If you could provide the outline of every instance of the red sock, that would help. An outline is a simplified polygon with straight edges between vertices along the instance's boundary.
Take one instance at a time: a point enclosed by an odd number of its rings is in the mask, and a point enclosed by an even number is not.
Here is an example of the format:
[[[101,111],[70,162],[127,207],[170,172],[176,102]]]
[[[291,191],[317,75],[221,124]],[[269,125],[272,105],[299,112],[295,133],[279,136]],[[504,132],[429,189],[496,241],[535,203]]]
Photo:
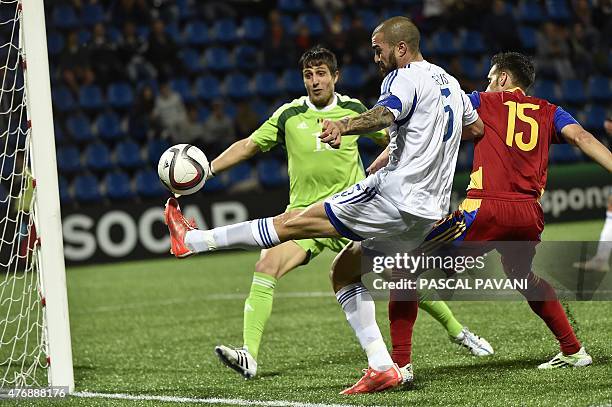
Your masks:
[[[542,301],[529,300],[528,303],[532,310],[543,320],[559,342],[561,351],[566,355],[574,354],[580,350],[581,344],[576,337],[574,332],[569,322],[562,305],[558,300],[555,292],[552,286],[542,278],[535,277],[532,273],[529,283],[535,282],[533,287],[528,290],[529,292],[523,294],[528,298],[546,299]]]
[[[418,313],[418,301],[401,301],[391,299],[388,306],[390,325],[390,333],[392,345],[392,359],[398,366],[402,367],[411,362],[411,346],[413,329]]]

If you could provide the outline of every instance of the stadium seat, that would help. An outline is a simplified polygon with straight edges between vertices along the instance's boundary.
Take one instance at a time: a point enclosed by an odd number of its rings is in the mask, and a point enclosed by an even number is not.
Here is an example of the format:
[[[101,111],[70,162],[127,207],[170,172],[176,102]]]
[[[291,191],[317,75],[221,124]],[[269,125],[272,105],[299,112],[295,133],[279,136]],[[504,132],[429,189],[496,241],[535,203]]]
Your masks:
[[[211,101],[219,98],[221,94],[219,81],[216,77],[209,75],[198,78],[195,83],[195,93],[199,99],[206,101]]]
[[[224,73],[229,70],[233,68],[232,60],[231,62],[230,55],[227,49],[220,47],[212,47],[207,49],[204,55],[205,64],[206,68],[214,72]]]
[[[78,17],[74,9],[71,5],[67,4],[59,4],[54,7],[52,14],[53,25],[61,29],[69,29],[74,28],[78,26],[80,22]]]
[[[200,56],[198,52],[191,48],[186,48],[181,51],[180,56],[183,65],[189,73],[193,74],[203,71],[203,65]]]
[[[136,33],[139,38],[144,41],[147,41],[151,30],[149,26],[147,25],[138,25],[136,29]]]
[[[282,14],[280,17],[280,22],[284,30],[285,34],[292,36],[295,35],[295,28],[296,26],[294,18],[290,15]]]
[[[197,115],[197,120],[202,123],[206,121],[210,115],[210,109],[204,106],[198,106]]]
[[[519,29],[519,35],[523,48],[530,51],[536,49],[537,41],[536,30],[530,27],[521,26]]]
[[[545,99],[553,103],[557,103],[559,101],[559,97],[557,96],[557,92],[555,82],[548,80],[539,80],[534,86],[533,90],[533,94],[537,97]]]
[[[582,157],[579,151],[574,146],[567,144],[556,144],[551,146],[550,157],[550,161],[553,163],[568,163],[580,161]]]
[[[583,125],[586,129],[591,130],[598,132],[603,132],[603,124],[605,120],[606,116],[606,111],[604,107],[599,105],[590,105],[585,109],[584,114],[584,121]]]
[[[71,203],[72,199],[72,196],[71,196],[69,184],[65,177],[61,176],[60,175],[58,179],[60,198],[60,202],[63,204],[67,204]]]
[[[105,11],[103,7],[100,3],[86,3],[82,5],[81,16],[81,21],[88,26],[92,26],[98,23],[103,23],[105,20]]]
[[[239,74],[231,74],[226,77],[225,84],[226,94],[231,97],[237,99],[242,99],[251,96],[252,92],[250,86],[249,79],[245,75]]]
[[[104,99],[101,88],[96,85],[85,85],[80,88],[79,93],[79,105],[83,108],[88,110],[92,110],[101,109],[104,105]]]
[[[156,198],[169,195],[168,190],[164,188],[160,180],[156,171],[149,169],[137,171],[135,178],[135,183],[136,193],[143,198]]]
[[[106,37],[109,42],[117,44],[121,39],[122,36],[120,31],[117,27],[110,25],[106,27]]]
[[[472,80],[478,80],[482,79],[481,73],[479,68],[478,63],[475,59],[466,57],[459,58],[459,62],[463,75]]]
[[[226,102],[224,105],[224,113],[230,117],[230,119],[234,120],[235,119],[237,114],[237,110],[236,106],[232,103]]]
[[[60,124],[59,125],[59,121],[55,121],[54,124],[54,135],[56,143],[56,145],[60,145],[64,143],[66,139],[64,132]]]
[[[98,180],[95,176],[91,175],[79,175],[75,180],[73,186],[75,198],[78,202],[85,203],[89,203],[98,202],[102,200],[102,198],[99,189]]]
[[[271,113],[269,104],[261,100],[257,99],[253,101],[252,101],[250,105],[254,112],[257,114],[259,123],[262,123],[270,117]]]
[[[147,160],[156,167],[162,154],[170,147],[170,143],[164,139],[153,139],[148,142],[146,150]]]
[[[212,29],[212,33],[211,37],[217,42],[224,44],[232,44],[237,41],[238,35],[238,30],[235,21],[231,19],[221,19],[214,24]]]
[[[92,33],[89,31],[85,29],[81,29],[78,33],[78,41],[80,46],[87,46],[87,45],[90,41],[92,37]]]
[[[51,31],[47,38],[47,43],[48,51],[50,56],[58,56],[63,50],[65,45],[65,41],[63,35],[56,31]]]
[[[255,94],[266,97],[271,97],[279,94],[279,88],[277,82],[277,77],[275,73],[268,71],[258,72],[255,76]]]
[[[358,9],[357,14],[362,21],[365,29],[371,32],[380,22],[378,16],[373,10],[367,9]]]
[[[167,24],[165,28],[166,33],[177,45],[182,46],[184,43],[184,39],[179,27],[178,23],[176,21],[172,21]]]
[[[586,101],[585,86],[581,81],[574,79],[570,79],[563,82],[561,86],[562,99],[565,103],[573,105],[583,105]]]
[[[342,69],[341,73],[340,82],[340,86],[344,89],[351,90],[355,90],[361,88],[365,83],[365,70],[359,65],[348,65]]]
[[[303,0],[279,0],[277,6],[280,11],[292,13],[297,13],[302,11],[305,9],[305,5]]]
[[[205,187],[203,190],[205,193],[218,192],[226,189],[226,184],[223,180],[224,177],[220,176],[216,176],[206,181]]]
[[[404,14],[404,11],[396,6],[391,6],[393,7],[387,7],[382,10],[381,16],[381,20],[385,20],[391,18],[395,16],[402,15]]]
[[[184,102],[189,103],[195,100],[195,97],[192,90],[191,85],[188,79],[184,77],[177,77],[170,81],[171,88],[175,91],[180,94],[181,97]]]
[[[249,45],[239,45],[234,51],[234,57],[236,68],[241,71],[251,71],[255,70],[259,68],[258,53],[257,49],[253,46]]]
[[[307,27],[309,31],[312,36],[317,37],[321,36],[325,31],[325,26],[324,22],[322,18],[319,14],[311,13],[307,13],[299,16],[298,21],[298,25],[303,25]]]
[[[447,31],[441,31],[434,34],[432,40],[432,50],[434,54],[445,56],[456,55],[458,52],[457,46],[456,48],[455,43],[454,35]]]
[[[530,24],[538,24],[544,21],[544,14],[542,9],[540,5],[534,0],[528,0],[520,3],[518,8],[517,15],[519,21],[524,22]]]
[[[260,184],[264,187],[278,187],[286,185],[288,178],[286,172],[279,160],[273,159],[263,159],[257,163],[257,173]]]
[[[113,200],[121,200],[133,198],[135,196],[129,176],[125,173],[121,171],[113,171],[105,176],[102,183],[104,192],[106,197]]]
[[[66,122],[66,128],[72,139],[80,143],[91,142],[94,138],[93,134],[91,130],[91,124],[85,115],[78,113],[80,114],[73,115],[68,118]]]
[[[588,86],[588,91],[590,98],[597,102],[604,102],[604,103],[612,101],[612,95],[610,87],[610,79],[606,77],[602,76],[594,76],[589,79]]]
[[[227,182],[228,186],[231,186],[247,180],[251,178],[252,174],[252,168],[247,162],[243,162],[233,167],[227,171]]]
[[[104,171],[112,168],[111,155],[109,148],[104,144],[99,142],[95,142],[97,143],[90,144],[86,149],[84,153],[85,166],[90,170],[99,171]]]
[[[302,75],[299,70],[295,69],[287,69],[283,74],[281,79],[282,85],[285,91],[294,94],[301,94],[305,91],[304,86]]]
[[[121,128],[121,122],[119,117],[116,113],[112,112],[106,112],[97,117],[96,123],[97,132],[100,137],[105,140],[115,140],[120,138],[123,136],[123,132]]]
[[[486,50],[483,38],[481,33],[476,31],[465,31],[461,37],[460,42],[460,48],[459,46],[461,52],[473,55],[479,55],[484,54]]]
[[[110,83],[107,93],[108,97],[108,101],[111,107],[119,109],[126,109],[132,106],[134,100],[134,96],[132,88],[127,82],[116,82],[111,84]]]
[[[266,23],[264,19],[260,17],[246,17],[243,22],[242,27],[242,38],[248,41],[256,42],[261,41],[264,37],[265,32],[266,28]]]
[[[548,17],[554,21],[559,23],[566,22],[570,19],[571,15],[565,0],[546,0],[546,8]]]
[[[74,98],[72,94],[68,88],[64,86],[57,86],[53,87],[52,94],[52,99],[54,108],[56,108],[58,112],[64,113],[70,111],[74,109],[76,105]]]
[[[67,147],[62,147],[57,150],[57,161],[60,173],[73,173],[81,170],[81,158],[80,153],[77,147],[73,146],[65,146]]]
[[[176,4],[178,9],[179,19],[184,20],[190,19],[194,16],[195,4],[195,0],[176,0]]]
[[[140,145],[130,140],[126,140],[121,142],[116,146],[115,151],[115,158],[116,162],[119,166],[123,168],[130,169],[137,168],[143,165],[143,161],[141,157]]]
[[[189,23],[185,26],[183,34],[184,41],[188,44],[194,46],[202,46],[206,45],[210,43],[209,28],[203,21],[196,20]]]

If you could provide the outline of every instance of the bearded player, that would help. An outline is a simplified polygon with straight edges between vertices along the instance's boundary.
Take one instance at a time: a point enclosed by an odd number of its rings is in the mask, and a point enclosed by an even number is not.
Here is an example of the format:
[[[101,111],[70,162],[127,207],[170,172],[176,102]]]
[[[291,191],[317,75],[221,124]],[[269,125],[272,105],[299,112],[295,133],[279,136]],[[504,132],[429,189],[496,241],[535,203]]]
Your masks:
[[[612,172],[612,153],[569,114],[560,107],[541,99],[525,95],[535,78],[534,68],[529,58],[516,52],[495,54],[488,77],[489,83],[486,92],[475,92],[469,96],[485,125],[484,136],[476,138],[473,167],[467,198],[456,212],[450,215],[428,235],[428,240],[437,239],[445,235],[457,236],[453,240],[476,241],[525,241],[518,249],[499,245],[495,248],[500,252],[505,273],[512,278],[528,278],[528,288],[521,291],[533,312],[542,319],[558,341],[561,351],[549,361],[539,365],[540,370],[569,367],[583,367],[592,364],[592,359],[578,340],[552,287],[531,271],[533,257],[544,226],[543,212],[539,200],[546,184],[549,149],[551,144],[566,142],[576,146],[584,153],[607,170]],[[411,361],[411,336],[418,309],[414,301],[392,301],[389,306],[389,313],[394,362],[402,367]],[[465,232],[458,229],[466,226]]]
[[[340,148],[333,148],[319,139],[322,120],[353,117],[367,110],[360,101],[335,93],[335,84],[339,77],[336,56],[326,48],[316,47],[305,52],[299,62],[307,95],[282,106],[258,129],[249,137],[235,143],[211,163],[212,174],[222,172],[260,152],[266,152],[280,144],[287,152],[290,183],[290,201],[287,211],[305,208],[311,204],[341,191],[366,178],[359,155],[356,135],[343,138]],[[339,253],[350,241],[345,238],[315,238],[287,241],[275,247],[262,250],[259,260],[256,264],[250,292],[244,307],[243,347],[237,348],[220,345],[215,350],[221,361],[248,379],[257,375],[259,350],[265,326],[271,314],[275,287],[279,279],[291,271],[307,263],[326,249]],[[445,327],[450,338],[476,355],[482,356],[494,353],[487,341],[473,334],[458,322],[446,304],[441,301],[422,301],[419,306],[428,312]],[[387,146],[388,138],[384,130],[365,134],[382,146]]]

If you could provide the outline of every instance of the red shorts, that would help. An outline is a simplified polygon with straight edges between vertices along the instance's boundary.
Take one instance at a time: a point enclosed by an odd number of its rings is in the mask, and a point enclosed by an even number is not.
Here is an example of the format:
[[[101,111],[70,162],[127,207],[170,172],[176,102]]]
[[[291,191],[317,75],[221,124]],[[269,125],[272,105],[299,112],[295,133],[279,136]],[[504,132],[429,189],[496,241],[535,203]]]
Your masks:
[[[464,241],[539,241],[544,227],[544,219],[541,205],[535,200],[506,201],[488,198],[490,199],[482,199],[473,221],[467,230]]]

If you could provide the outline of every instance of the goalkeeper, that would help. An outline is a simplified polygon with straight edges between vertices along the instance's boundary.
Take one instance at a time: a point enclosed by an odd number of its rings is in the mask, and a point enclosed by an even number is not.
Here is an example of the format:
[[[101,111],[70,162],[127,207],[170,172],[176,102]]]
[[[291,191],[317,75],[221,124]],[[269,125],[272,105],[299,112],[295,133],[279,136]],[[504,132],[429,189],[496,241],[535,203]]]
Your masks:
[[[304,52],[299,62],[307,95],[283,105],[249,137],[234,143],[211,163],[211,174],[219,173],[261,152],[266,152],[277,145],[282,145],[287,153],[290,184],[290,200],[287,210],[301,209],[341,191],[365,178],[363,167],[358,152],[357,136],[345,136],[339,149],[334,149],[319,139],[323,119],[337,120],[349,116],[355,116],[367,110],[360,101],[335,93],[335,85],[339,77],[336,56],[326,48],[316,47]],[[265,325],[271,313],[275,286],[278,280],[292,270],[307,263],[326,248],[338,253],[350,242],[344,238],[318,238],[284,242],[274,248],[261,250],[260,260],[256,263],[251,289],[244,306],[243,348],[218,346],[214,349],[222,362],[248,379],[256,376],[258,354]],[[419,305],[443,325],[453,341],[467,348],[475,355],[487,355],[493,352],[488,343],[465,329],[455,318],[445,303],[440,301],[422,301]],[[382,146],[386,146],[388,139],[385,130],[366,135]]]

